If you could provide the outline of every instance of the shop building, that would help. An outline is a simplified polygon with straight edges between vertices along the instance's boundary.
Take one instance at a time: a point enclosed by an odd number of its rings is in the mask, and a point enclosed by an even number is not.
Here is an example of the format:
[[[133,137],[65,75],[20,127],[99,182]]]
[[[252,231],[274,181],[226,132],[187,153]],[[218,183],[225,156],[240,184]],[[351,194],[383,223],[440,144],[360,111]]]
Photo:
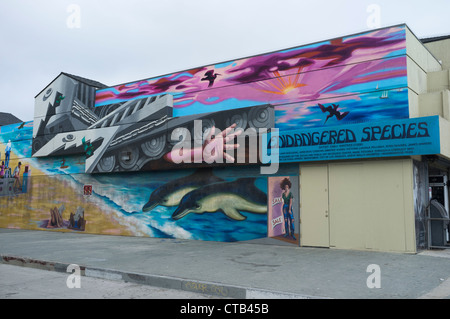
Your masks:
[[[0,151],[3,155],[8,140],[12,141],[10,166],[15,167],[20,162],[27,167],[14,191],[0,192],[0,226],[53,231],[76,231],[89,233],[234,242],[238,241],[284,245],[414,253],[421,249],[448,247],[448,176],[450,164],[450,112],[449,37],[419,40],[406,25],[398,25],[334,39],[112,86],[65,73],[60,74],[35,96],[34,121],[0,127]]]

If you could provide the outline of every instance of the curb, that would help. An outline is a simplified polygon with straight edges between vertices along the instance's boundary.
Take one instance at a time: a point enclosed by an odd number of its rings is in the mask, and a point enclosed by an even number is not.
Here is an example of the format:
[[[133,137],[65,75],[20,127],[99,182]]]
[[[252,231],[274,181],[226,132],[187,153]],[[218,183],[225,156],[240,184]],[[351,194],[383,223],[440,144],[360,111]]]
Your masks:
[[[116,270],[86,266],[78,265],[81,276],[103,279],[107,280],[127,282],[169,289],[175,289],[215,296],[223,298],[246,299],[328,299],[328,298],[304,295],[299,294],[238,286],[198,280],[192,280],[174,277],[146,274],[120,271]],[[70,264],[66,263],[39,260],[26,257],[0,255],[0,263],[12,265],[66,273],[72,273],[67,270]]]

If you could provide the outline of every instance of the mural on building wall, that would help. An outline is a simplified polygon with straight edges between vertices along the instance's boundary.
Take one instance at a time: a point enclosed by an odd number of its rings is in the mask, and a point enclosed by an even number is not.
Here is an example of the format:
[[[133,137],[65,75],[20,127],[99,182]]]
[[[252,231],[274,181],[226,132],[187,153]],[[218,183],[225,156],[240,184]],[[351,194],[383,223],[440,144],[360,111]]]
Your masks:
[[[286,242],[297,245],[299,245],[299,201],[298,176],[277,176],[268,178],[268,237],[274,238]]]
[[[244,164],[252,163],[250,145],[258,145],[247,136],[245,146],[239,143],[237,129],[261,131],[277,128],[285,132],[307,128],[323,129],[370,121],[408,118],[408,94],[406,72],[406,55],[405,26],[384,29],[198,68],[109,88],[62,73],[35,98],[35,121],[0,127],[0,153],[5,155],[0,182],[0,227],[70,231],[80,231],[89,233],[228,241],[256,240],[267,237],[298,244],[299,239],[298,182],[298,166],[294,165],[285,171],[281,168],[278,175],[269,178],[260,174],[260,166],[238,166],[235,159],[211,165],[201,153],[200,161],[176,162],[173,151],[175,146],[185,142],[192,147],[192,153],[186,152],[188,159],[211,145],[215,127],[230,141],[233,150],[244,150]],[[283,209],[287,192],[293,194],[294,210]],[[272,207],[274,198],[282,199]],[[194,126],[201,119],[199,130]]]
[[[213,128],[222,132],[232,130],[228,137],[240,131],[257,133],[259,129],[269,129],[274,127],[274,109],[270,104],[258,105],[237,110],[234,109],[173,118],[173,96],[168,94],[132,100],[122,103],[95,108],[82,105],[75,96],[76,88],[79,83],[63,74],[54,81],[47,90],[36,97],[36,114],[46,114],[42,117],[35,118],[33,136],[33,157],[66,156],[76,154],[85,154],[85,172],[90,173],[149,170],[173,168],[175,164],[170,153],[181,142],[194,145],[197,140],[202,141],[198,147],[204,149],[206,142],[205,138]],[[246,154],[250,154],[249,145],[241,145]],[[196,126],[197,121],[201,121],[198,128]],[[67,79],[63,82],[60,78]]]
[[[41,92],[35,98],[32,153],[34,154],[38,151],[59,133],[64,132],[72,132],[86,129],[95,122],[98,116],[92,108],[94,106],[95,92],[96,87],[88,85],[75,78],[62,72],[58,77]],[[64,137],[67,142],[71,142],[70,137]],[[50,145],[59,148],[61,145]],[[73,149],[75,145],[69,145]],[[70,154],[70,150],[65,153]]]
[[[30,189],[31,169],[28,157],[30,153],[30,141],[31,143],[30,135],[32,128],[32,122],[26,122],[13,125],[4,126],[0,127],[0,197],[5,196],[13,196],[19,194],[27,193]]]
[[[267,177],[260,175],[258,166],[246,166],[244,173],[240,167],[185,169],[165,171],[117,173],[111,174],[85,174],[80,168],[84,165],[82,156],[59,156],[44,158],[27,158],[31,151],[25,144],[16,143],[18,138],[24,138],[30,144],[32,140],[32,122],[25,124],[26,132],[18,130],[19,124],[0,128],[0,150],[3,155],[8,139],[12,140],[10,167],[21,161],[29,167],[30,177],[22,169],[19,175],[20,182],[24,184],[27,179],[26,192],[17,191],[0,196],[0,227],[12,228],[39,229],[54,231],[71,231],[101,234],[105,234],[226,241],[256,240],[267,237]]]
[[[186,136],[172,135],[179,130],[187,129],[192,140],[200,134],[194,131],[193,122],[201,119],[201,135],[214,127],[222,131],[233,125],[242,129],[278,128],[282,131],[308,127],[318,127],[338,125],[393,118],[405,118],[409,117],[406,71],[406,55],[405,26],[399,26],[242,59],[193,69],[151,79],[97,90],[94,99],[81,99],[80,89],[87,86],[63,73],[36,97],[36,109],[33,134],[33,156],[42,157],[77,154],[86,154],[85,169],[86,173],[170,169],[173,162],[168,154]],[[89,87],[83,91],[93,92],[93,87]]]
[[[404,25],[331,40],[237,60],[216,64],[149,79],[98,90],[96,96],[96,107],[163,94],[173,94],[174,117],[183,116],[227,109],[247,107],[265,103],[269,103],[275,106],[277,117],[276,124],[293,122],[297,125],[320,126],[324,124],[321,110],[318,105],[323,99],[340,106],[340,112],[349,112],[345,119],[347,123],[359,120],[361,116],[369,120],[387,116],[391,118],[408,117],[407,92],[397,93],[394,89],[407,87],[406,74],[406,38]],[[380,102],[372,106],[373,99],[360,95],[373,92],[389,108],[380,107]],[[333,125],[333,120],[326,123]]]

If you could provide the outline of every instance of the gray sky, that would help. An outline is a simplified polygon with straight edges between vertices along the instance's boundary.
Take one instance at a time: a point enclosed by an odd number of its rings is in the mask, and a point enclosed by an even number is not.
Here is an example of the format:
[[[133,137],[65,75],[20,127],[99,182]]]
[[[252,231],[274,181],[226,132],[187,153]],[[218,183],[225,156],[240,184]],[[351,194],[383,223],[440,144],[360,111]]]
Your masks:
[[[24,121],[32,120],[34,115],[34,97],[62,71],[95,80],[110,86],[224,61],[291,47],[369,30],[375,27],[382,27],[406,23],[415,35],[420,38],[450,34],[450,0],[444,0],[317,0],[311,1],[299,0],[128,0],[0,0],[0,111],[12,113]]]

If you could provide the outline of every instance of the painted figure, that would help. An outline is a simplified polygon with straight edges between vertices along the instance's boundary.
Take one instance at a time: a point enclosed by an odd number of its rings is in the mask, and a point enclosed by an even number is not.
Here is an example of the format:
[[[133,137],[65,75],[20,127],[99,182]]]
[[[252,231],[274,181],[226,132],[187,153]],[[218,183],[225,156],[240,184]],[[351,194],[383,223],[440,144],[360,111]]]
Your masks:
[[[9,167],[10,154],[12,146],[11,145],[11,140],[9,140],[6,147],[5,152],[5,167]]]
[[[295,230],[294,221],[294,216],[292,206],[293,200],[293,196],[290,190],[291,190],[292,185],[289,178],[285,178],[280,184],[280,186],[283,191],[282,195],[283,203],[283,213],[285,224],[285,233],[284,237],[292,237],[295,241],[296,239],[294,235]]]
[[[14,185],[14,189],[20,191],[22,187],[20,180],[20,176],[21,162],[19,162],[14,171],[13,174],[14,180],[15,178]]]
[[[27,193],[29,188],[29,178],[31,173],[29,165],[25,165],[24,172],[22,175],[22,193]]]
[[[3,160],[0,166],[0,178],[4,178],[5,172],[5,167],[4,162]]]

